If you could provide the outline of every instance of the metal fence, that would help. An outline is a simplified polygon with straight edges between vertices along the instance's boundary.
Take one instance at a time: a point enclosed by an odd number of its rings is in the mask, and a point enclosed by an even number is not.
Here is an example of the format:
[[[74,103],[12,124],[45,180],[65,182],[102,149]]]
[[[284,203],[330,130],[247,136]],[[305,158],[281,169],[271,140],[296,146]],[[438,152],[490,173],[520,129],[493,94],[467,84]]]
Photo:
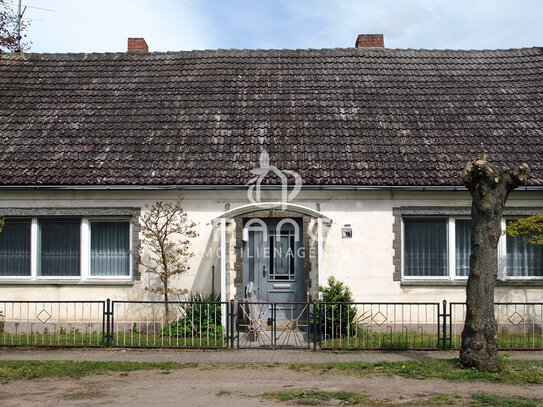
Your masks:
[[[344,349],[348,350],[381,349],[399,350],[410,349],[439,349],[440,337],[440,303],[316,303],[316,337],[322,349]]]
[[[311,343],[309,336],[310,332],[310,321],[313,304],[309,303],[273,303],[239,302],[237,307],[235,333],[237,348],[242,349],[258,348],[279,349],[283,348],[310,349]]]
[[[0,346],[29,346],[84,347],[102,346],[160,348],[200,348],[212,349],[223,348],[258,349],[410,350],[460,348],[467,305],[458,302],[426,303],[361,302],[353,303],[305,302],[295,303],[218,302],[108,301],[0,301]],[[512,349],[543,350],[543,303],[495,303],[495,313],[499,328],[499,345],[501,350]]]
[[[499,348],[502,350],[543,350],[543,303],[495,303],[495,315],[498,326],[498,332]],[[450,335],[449,342],[451,348],[459,348],[461,344],[461,335],[464,325],[466,314],[466,303],[453,302],[449,304],[449,329]]]
[[[111,301],[108,335],[108,344],[117,347],[176,348],[225,348],[229,346],[228,340],[230,333],[229,302],[188,302],[172,301],[168,302],[158,301]]]
[[[105,345],[105,301],[5,301],[0,303],[0,345],[7,346],[83,346],[88,347]]]

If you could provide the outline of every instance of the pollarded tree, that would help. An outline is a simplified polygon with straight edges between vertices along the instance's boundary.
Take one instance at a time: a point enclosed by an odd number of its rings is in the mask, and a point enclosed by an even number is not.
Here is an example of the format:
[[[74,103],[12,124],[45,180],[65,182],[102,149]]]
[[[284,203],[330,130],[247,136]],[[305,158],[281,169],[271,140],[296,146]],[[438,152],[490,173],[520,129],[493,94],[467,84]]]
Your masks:
[[[146,271],[157,276],[160,283],[146,287],[148,291],[162,295],[165,305],[165,321],[169,322],[170,317],[169,310],[170,295],[181,295],[187,293],[186,289],[177,288],[172,285],[172,277],[185,273],[189,270],[188,260],[195,255],[190,250],[190,239],[197,236],[195,229],[196,224],[189,219],[182,206],[182,197],[172,202],[157,201],[154,205],[146,207],[139,224],[143,238],[138,254],[139,261]]]
[[[501,220],[503,209],[507,200],[509,193],[519,186],[524,184],[530,169],[525,162],[513,170],[488,163],[488,154],[484,154],[477,160],[467,163],[462,174],[463,182],[470,192],[472,197],[472,221],[470,271],[466,289],[467,299],[467,310],[460,353],[460,360],[465,367],[473,367],[479,370],[488,371],[499,371],[498,348],[498,328],[494,313],[494,288],[498,273],[498,265],[497,246],[501,233]]]

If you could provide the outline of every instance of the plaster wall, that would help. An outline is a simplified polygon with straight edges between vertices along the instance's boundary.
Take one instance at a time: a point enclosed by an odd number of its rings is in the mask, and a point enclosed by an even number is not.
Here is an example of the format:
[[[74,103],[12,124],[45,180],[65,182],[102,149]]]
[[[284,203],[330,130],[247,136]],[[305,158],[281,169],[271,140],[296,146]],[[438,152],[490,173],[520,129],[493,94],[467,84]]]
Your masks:
[[[323,282],[330,274],[345,282],[352,290],[357,301],[450,301],[463,301],[465,297],[465,285],[408,286],[400,281],[394,281],[393,209],[404,206],[469,207],[471,203],[468,192],[347,191],[313,190],[300,192],[295,203],[315,210],[320,206],[320,212],[332,220],[332,224],[326,227],[323,254]],[[191,244],[195,255],[190,262],[191,270],[176,281],[177,286],[194,291],[211,292],[211,266],[216,266],[214,286],[216,291],[220,291],[220,231],[211,221],[227,210],[248,203],[246,191],[185,190],[184,194],[184,207],[192,220],[196,222],[199,235]],[[143,208],[159,200],[175,199],[179,195],[179,191],[135,191],[131,190],[91,191],[48,190],[38,191],[22,191],[0,191],[0,215],[3,208]],[[120,300],[159,299],[144,288],[155,283],[153,277],[142,271],[140,281],[112,282],[61,282],[33,281],[15,282],[11,280],[0,280],[0,299],[5,300],[50,300],[71,299],[102,300],[108,298]],[[496,291],[496,299],[502,301],[543,301],[543,286],[532,283],[521,285],[499,285]],[[542,208],[543,193],[519,191],[511,194],[507,207],[523,207]],[[235,233],[231,230],[228,235],[227,288],[228,298],[236,296],[235,280]],[[281,195],[273,191],[264,191],[262,201],[278,201]],[[353,236],[349,239],[342,238],[341,225],[352,224]],[[312,280],[316,278],[317,259],[311,257],[309,274]]]

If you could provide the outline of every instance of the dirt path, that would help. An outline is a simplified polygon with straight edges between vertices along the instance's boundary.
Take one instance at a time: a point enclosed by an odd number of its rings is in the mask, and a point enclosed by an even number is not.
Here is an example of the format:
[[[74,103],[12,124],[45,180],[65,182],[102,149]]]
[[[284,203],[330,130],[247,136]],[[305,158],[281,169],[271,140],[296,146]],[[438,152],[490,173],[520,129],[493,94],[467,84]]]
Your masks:
[[[4,407],[21,406],[90,406],[105,405],[139,407],[166,406],[236,406],[243,407],[288,405],[286,403],[257,397],[264,392],[304,391],[320,390],[335,392],[342,390],[365,394],[375,401],[375,405],[428,406],[435,405],[434,398],[441,394],[460,395],[453,400],[456,406],[468,406],[471,394],[480,392],[506,396],[543,397],[543,386],[517,386],[488,383],[461,383],[436,380],[418,380],[395,377],[376,377],[368,378],[339,374],[322,374],[304,371],[294,371],[282,366],[277,367],[259,366],[237,368],[225,366],[214,367],[204,366],[167,372],[153,371],[139,371],[126,374],[112,374],[89,376],[79,379],[55,378],[14,382],[0,386],[0,405]]]

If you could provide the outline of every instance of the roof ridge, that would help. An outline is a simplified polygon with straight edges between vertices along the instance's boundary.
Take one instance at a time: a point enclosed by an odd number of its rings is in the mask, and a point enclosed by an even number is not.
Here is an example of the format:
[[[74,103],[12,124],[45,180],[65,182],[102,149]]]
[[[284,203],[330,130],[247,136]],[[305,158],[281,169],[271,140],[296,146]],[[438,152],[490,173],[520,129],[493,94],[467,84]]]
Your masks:
[[[290,49],[286,48],[282,49],[239,49],[233,48],[227,49],[223,48],[213,49],[166,51],[152,51],[145,53],[111,52],[44,52],[40,53],[30,52],[25,52],[22,57],[23,58],[42,56],[46,57],[53,56],[124,56],[139,57],[178,54],[199,54],[250,53],[254,54],[263,53],[276,53],[289,52],[300,53],[304,52],[313,53],[334,51],[339,52],[371,53],[378,52],[409,52],[422,53],[426,52],[437,53],[479,53],[488,52],[492,53],[507,52],[530,51],[537,50],[543,52],[543,47],[539,46],[528,47],[495,49],[446,49],[404,48],[356,48],[352,47],[344,48],[320,48]],[[15,59],[20,59],[21,55],[15,52],[7,53],[0,53],[0,58]]]

